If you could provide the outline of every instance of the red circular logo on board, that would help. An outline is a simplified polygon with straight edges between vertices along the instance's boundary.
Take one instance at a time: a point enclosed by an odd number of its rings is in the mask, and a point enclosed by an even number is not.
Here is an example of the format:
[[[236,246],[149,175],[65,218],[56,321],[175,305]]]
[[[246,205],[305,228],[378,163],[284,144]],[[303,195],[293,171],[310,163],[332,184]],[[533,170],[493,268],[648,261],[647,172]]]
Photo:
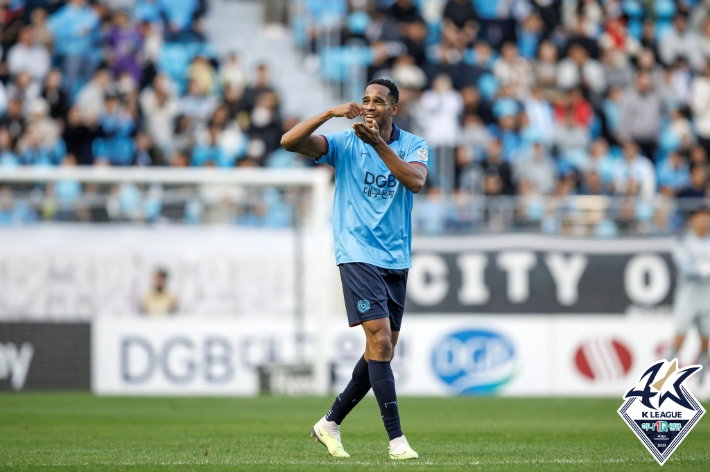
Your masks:
[[[602,338],[585,342],[576,351],[574,360],[578,371],[585,377],[593,381],[612,381],[620,379],[626,376],[632,367],[633,359],[629,349],[619,340],[612,338]]]

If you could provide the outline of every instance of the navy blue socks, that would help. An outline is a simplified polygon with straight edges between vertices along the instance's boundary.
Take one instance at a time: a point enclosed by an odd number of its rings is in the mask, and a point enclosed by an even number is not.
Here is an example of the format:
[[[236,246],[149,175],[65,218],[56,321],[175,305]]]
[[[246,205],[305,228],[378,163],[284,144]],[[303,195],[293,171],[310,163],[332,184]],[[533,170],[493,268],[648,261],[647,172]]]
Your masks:
[[[343,391],[337,397],[329,412],[325,416],[326,420],[333,421],[339,425],[361,399],[367,394],[371,387],[368,364],[362,356],[353,370],[352,379]]]
[[[377,361],[370,358],[369,365],[369,377],[372,388],[380,408],[382,419],[390,440],[403,436],[398,411],[397,400],[393,373],[391,367],[390,361]]]
[[[394,378],[390,362],[371,360],[367,363],[362,356],[353,370],[352,379],[343,391],[337,397],[330,410],[325,416],[326,421],[333,421],[339,425],[355,406],[368,392],[372,388],[380,408],[381,415],[390,440],[403,436],[399,418]]]

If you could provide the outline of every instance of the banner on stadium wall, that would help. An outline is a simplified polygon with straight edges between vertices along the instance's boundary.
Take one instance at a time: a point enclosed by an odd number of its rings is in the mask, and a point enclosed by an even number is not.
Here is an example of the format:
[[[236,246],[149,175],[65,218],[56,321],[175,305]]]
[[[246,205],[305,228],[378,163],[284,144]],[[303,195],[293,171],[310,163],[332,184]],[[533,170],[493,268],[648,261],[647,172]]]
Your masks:
[[[0,322],[0,390],[22,391],[27,390],[88,389],[90,385],[90,326],[86,323],[10,323]]]
[[[469,395],[486,394],[512,396],[608,396],[619,397],[649,364],[661,357],[673,337],[672,321],[666,316],[581,316],[573,317],[526,315],[495,316],[491,315],[453,316],[441,314],[429,316],[405,317],[392,365],[399,395]],[[336,392],[348,383],[353,367],[364,350],[364,337],[360,331],[341,327],[335,329],[331,337],[330,350],[334,366]],[[694,338],[681,353],[681,362],[692,362],[700,343]]]
[[[573,317],[529,315],[474,315],[466,316],[438,314],[405,317],[393,364],[399,394],[442,396],[469,395],[544,396],[619,396],[646,366],[661,357],[673,335],[672,319],[661,315],[590,316],[582,315]],[[92,390],[103,395],[256,395],[259,390],[257,366],[270,363],[293,363],[295,358],[293,324],[266,319],[257,322],[222,319],[206,320],[179,318],[165,320],[100,318],[94,322],[92,328]],[[334,390],[339,392],[350,379],[352,369],[364,350],[364,338],[361,328],[347,328],[344,322],[311,332],[309,338],[313,342],[316,334],[325,336],[326,361],[333,366]],[[691,362],[697,353],[699,341],[693,339],[680,355],[681,363]],[[316,351],[311,343],[306,355],[312,360]]]
[[[533,235],[509,234],[497,236],[413,238],[412,268],[409,273],[406,310],[411,313],[462,313],[617,314],[633,311],[669,311],[673,296],[675,272],[670,253],[674,242],[673,238],[592,240]]]
[[[177,296],[177,313],[206,317],[227,315],[292,316],[295,304],[294,239],[290,230],[201,227],[137,227],[133,226],[89,227],[76,225],[3,229],[0,250],[0,319],[81,321],[108,315],[129,317],[140,312],[143,297],[150,289],[155,269],[168,270],[168,290]],[[670,256],[672,238],[587,240],[536,235],[498,235],[461,237],[416,237],[413,241],[413,266],[409,273],[407,313],[504,313],[617,314],[632,311],[668,311],[673,295],[675,272]],[[304,258],[306,305],[310,307],[341,287],[336,281],[325,294],[309,271],[316,269],[309,254],[326,251],[332,257],[331,248],[311,248]]]
[[[262,364],[288,362],[294,358],[293,325],[278,319],[253,321],[241,321],[226,319],[205,320],[185,318],[161,319],[114,319],[103,317],[92,322],[92,391],[103,395],[256,395],[259,391],[257,367]]]
[[[203,317],[246,314],[291,317],[295,307],[294,238],[291,230],[233,228],[229,227],[178,227],[94,226],[73,225],[0,229],[0,319],[27,320],[88,320],[98,316],[130,316],[140,313],[143,297],[151,288],[154,271],[164,268],[168,273],[167,290],[177,297],[177,313],[198,314]],[[306,293],[322,291],[308,274],[314,264],[306,264],[304,280]]]

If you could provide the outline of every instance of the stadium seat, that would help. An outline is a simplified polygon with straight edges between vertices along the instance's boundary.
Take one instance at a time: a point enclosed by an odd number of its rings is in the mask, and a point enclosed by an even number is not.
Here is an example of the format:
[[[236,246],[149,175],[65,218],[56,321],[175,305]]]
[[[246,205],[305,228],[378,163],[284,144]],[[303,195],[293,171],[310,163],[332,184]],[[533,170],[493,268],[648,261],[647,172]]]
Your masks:
[[[184,31],[185,30],[189,29],[192,24],[192,17],[198,5],[198,0],[160,0],[161,9],[169,22]]]
[[[350,73],[352,66],[365,67],[369,65],[372,61],[372,52],[370,48],[364,47],[342,46],[344,47],[328,48],[323,50],[321,54],[321,73],[326,80],[338,82],[344,82],[346,78]]]
[[[668,20],[672,18],[675,14],[677,9],[675,2],[672,0],[655,0],[653,3],[653,12],[658,20]]]

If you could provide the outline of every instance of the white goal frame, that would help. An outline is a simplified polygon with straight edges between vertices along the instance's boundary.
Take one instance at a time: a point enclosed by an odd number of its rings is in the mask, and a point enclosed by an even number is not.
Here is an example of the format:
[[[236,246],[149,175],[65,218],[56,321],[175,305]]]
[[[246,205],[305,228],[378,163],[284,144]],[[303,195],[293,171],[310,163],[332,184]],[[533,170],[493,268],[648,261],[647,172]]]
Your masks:
[[[134,167],[129,168],[95,167],[18,167],[14,168],[0,168],[0,184],[26,184],[74,180],[84,183],[107,184],[119,184],[123,183],[144,184],[159,183],[171,185],[204,185],[213,184],[255,188],[264,187],[301,187],[310,189],[310,210],[305,222],[310,247],[316,248],[307,261],[303,260],[303,250],[295,256],[301,258],[301,264],[308,264],[311,281],[320,287],[329,287],[328,266],[330,260],[328,238],[330,227],[329,215],[332,204],[332,186],[331,175],[327,170],[319,168],[303,169],[281,169],[249,168],[239,169]],[[323,290],[323,296],[309,302],[307,314],[303,310],[304,289],[302,284],[296,296],[299,306],[294,309],[296,321],[296,339],[305,343],[306,315],[309,321],[308,325],[315,327],[324,327],[328,325],[329,298],[330,290]],[[327,329],[307,333],[315,337],[315,352],[319,353],[311,364],[314,370],[312,394],[323,395],[329,393],[330,384],[329,359],[323,354],[328,351],[325,337]],[[294,225],[297,234],[299,229]],[[303,362],[303,358],[296,361]]]

